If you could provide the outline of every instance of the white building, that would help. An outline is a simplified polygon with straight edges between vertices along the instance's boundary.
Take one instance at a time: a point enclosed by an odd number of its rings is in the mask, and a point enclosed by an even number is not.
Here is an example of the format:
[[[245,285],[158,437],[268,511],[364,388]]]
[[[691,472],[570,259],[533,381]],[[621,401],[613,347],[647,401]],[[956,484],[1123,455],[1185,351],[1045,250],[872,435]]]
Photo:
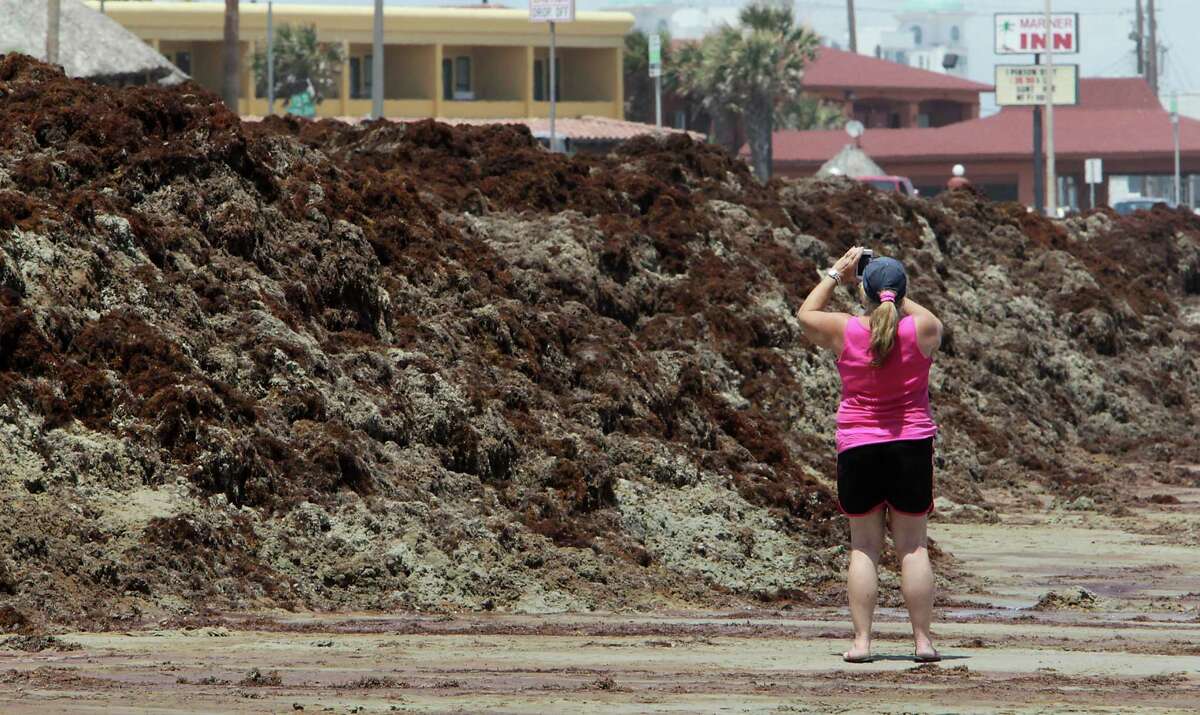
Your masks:
[[[646,33],[667,32],[674,39],[698,39],[712,29],[725,24],[735,25],[742,3],[737,0],[694,0],[690,2],[675,0],[601,0],[600,2],[590,3],[589,8],[608,10],[622,10],[634,15],[636,29]]]
[[[962,0],[908,0],[896,16],[897,26],[863,28],[858,35],[858,52],[922,69],[968,78],[968,49],[966,45],[966,23],[971,14],[965,8]]]

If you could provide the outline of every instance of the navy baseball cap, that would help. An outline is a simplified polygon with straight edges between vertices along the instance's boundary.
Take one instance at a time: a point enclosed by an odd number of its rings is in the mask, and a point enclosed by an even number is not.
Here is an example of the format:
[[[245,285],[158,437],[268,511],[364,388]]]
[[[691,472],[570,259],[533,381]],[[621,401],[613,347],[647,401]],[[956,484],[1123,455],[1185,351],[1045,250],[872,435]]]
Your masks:
[[[905,297],[907,286],[907,277],[902,263],[894,258],[886,257],[878,257],[870,261],[864,270],[862,279],[864,291],[869,299],[876,303],[880,303],[880,291],[892,291],[896,302],[901,301]]]

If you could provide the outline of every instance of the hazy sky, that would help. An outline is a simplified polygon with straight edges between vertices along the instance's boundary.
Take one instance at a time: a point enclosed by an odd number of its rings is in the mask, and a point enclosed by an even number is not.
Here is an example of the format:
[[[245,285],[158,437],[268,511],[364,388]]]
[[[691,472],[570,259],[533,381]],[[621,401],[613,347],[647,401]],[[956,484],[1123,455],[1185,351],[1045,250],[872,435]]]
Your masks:
[[[1134,19],[1134,0],[1054,0],[1054,10],[1080,13],[1081,53],[1063,61],[1080,63],[1083,76],[1129,76],[1135,74],[1134,45],[1128,38]],[[1167,49],[1159,86],[1162,92],[1200,92],[1200,42],[1187,39],[1200,28],[1200,0],[1157,0],[1160,44]],[[993,14],[997,12],[1044,11],[1044,0],[964,0],[964,7],[973,14],[966,24],[966,41],[970,50],[970,77],[991,84],[996,56],[992,54]],[[844,0],[798,0],[795,4],[797,14],[822,34],[844,46],[847,30]],[[905,0],[856,0],[859,27],[895,27],[894,15],[904,4]],[[577,0],[578,9],[623,9],[644,2],[631,0]],[[384,0],[389,5],[410,5],[461,6],[481,3],[451,0]],[[371,5],[374,0],[280,0],[321,4]],[[731,7],[742,4],[734,0],[695,0],[691,6]],[[527,0],[509,0],[498,4],[511,7],[527,7]],[[1003,62],[1021,62],[1022,56],[1007,56]]]

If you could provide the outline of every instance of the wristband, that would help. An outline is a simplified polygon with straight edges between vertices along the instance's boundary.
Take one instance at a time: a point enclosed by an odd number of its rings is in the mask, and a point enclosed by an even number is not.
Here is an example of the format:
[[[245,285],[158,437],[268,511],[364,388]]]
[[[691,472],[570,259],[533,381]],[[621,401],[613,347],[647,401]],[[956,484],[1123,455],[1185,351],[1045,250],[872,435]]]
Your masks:
[[[830,278],[834,280],[839,287],[841,284],[841,277],[839,272],[835,268],[831,268],[826,271],[825,275]]]

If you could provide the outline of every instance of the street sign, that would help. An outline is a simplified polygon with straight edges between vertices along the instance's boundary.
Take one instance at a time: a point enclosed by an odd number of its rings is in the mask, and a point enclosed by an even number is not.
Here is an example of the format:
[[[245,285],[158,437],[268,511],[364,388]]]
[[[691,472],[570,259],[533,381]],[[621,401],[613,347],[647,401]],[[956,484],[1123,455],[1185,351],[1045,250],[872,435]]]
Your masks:
[[[575,18],[575,0],[529,0],[529,16],[531,22],[573,22]]]
[[[1102,159],[1098,158],[1085,159],[1085,181],[1089,184],[1099,184],[1103,183],[1103,174]]]
[[[1045,78],[1047,67],[1043,65],[997,65],[995,69],[995,92],[997,106],[1040,106],[1045,104],[1046,97],[1045,86]],[[1077,105],[1079,90],[1079,65],[1054,65],[1054,105]]]
[[[649,63],[653,65],[657,64],[661,64],[661,35],[657,33],[649,34],[648,43],[648,54]]]
[[[1046,47],[1046,18],[1044,13],[996,13],[995,18],[995,54],[1042,54],[1050,52],[1054,54],[1075,54],[1079,52],[1079,13],[1052,13],[1051,18],[1051,50]]]

